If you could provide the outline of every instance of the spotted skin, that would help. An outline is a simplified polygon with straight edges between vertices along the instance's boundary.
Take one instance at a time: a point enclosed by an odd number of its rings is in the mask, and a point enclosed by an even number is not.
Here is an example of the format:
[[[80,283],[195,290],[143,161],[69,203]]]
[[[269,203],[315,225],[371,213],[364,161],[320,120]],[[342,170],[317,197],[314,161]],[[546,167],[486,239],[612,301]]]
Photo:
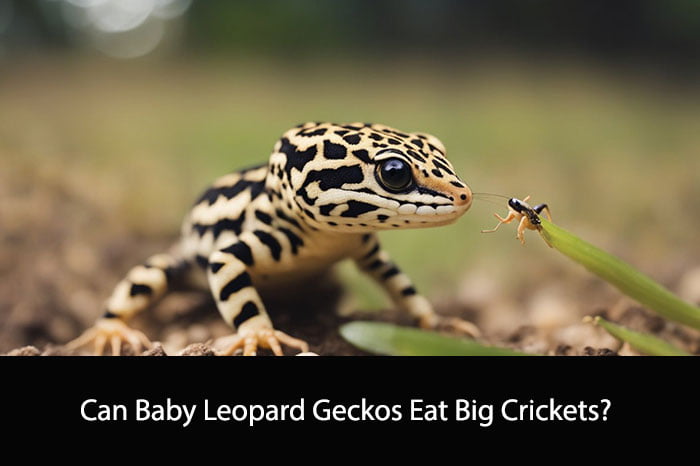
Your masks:
[[[241,336],[236,345],[253,355],[258,344],[280,352],[273,328],[258,290],[318,275],[343,259],[351,259],[382,286],[396,304],[416,318],[425,326],[434,326],[438,319],[429,303],[381,247],[376,232],[383,230],[439,226],[453,222],[469,208],[473,197],[470,189],[456,174],[446,157],[444,145],[434,136],[421,133],[407,133],[379,124],[354,123],[350,124],[306,123],[286,131],[277,142],[267,164],[222,176],[199,197],[183,223],[181,240],[167,253],[151,257],[145,264],[133,268],[117,286],[107,305],[105,319],[125,319],[147,308],[165,294],[172,280],[189,270],[202,269],[221,315]],[[398,159],[410,172],[411,184],[401,189],[389,189],[379,170],[388,159]],[[305,346],[285,335],[280,341],[304,350]]]

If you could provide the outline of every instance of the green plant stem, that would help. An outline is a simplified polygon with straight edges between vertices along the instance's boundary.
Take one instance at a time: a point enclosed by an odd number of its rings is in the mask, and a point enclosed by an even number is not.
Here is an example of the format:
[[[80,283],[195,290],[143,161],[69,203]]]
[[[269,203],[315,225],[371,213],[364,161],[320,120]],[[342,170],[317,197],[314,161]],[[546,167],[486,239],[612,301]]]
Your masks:
[[[594,318],[587,317],[584,321],[591,322],[604,328],[609,334],[618,339],[629,343],[632,347],[645,354],[659,356],[690,356],[690,354],[654,336],[634,331],[606,320],[598,316]]]
[[[509,349],[482,345],[470,339],[448,337],[434,332],[384,323],[359,321],[342,325],[339,332],[346,340],[361,349],[377,354],[404,356],[522,356],[527,354]]]
[[[595,274],[612,284],[625,294],[636,300],[641,304],[669,319],[700,329],[700,308],[681,300],[667,289],[620,259],[582,240],[571,233],[557,226],[541,217],[542,225],[540,232],[546,242],[563,254],[582,265]]]

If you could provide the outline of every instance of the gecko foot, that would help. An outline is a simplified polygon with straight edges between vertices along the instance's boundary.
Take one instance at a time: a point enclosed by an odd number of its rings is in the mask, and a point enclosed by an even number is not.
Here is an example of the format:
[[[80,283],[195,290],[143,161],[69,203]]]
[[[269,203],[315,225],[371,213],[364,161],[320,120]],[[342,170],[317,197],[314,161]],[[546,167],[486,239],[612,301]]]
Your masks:
[[[121,320],[117,318],[102,318],[97,321],[94,326],[85,331],[82,335],[66,344],[66,348],[70,350],[75,350],[93,343],[94,347],[94,355],[99,356],[103,355],[105,348],[109,342],[111,349],[111,355],[121,355],[122,343],[129,343],[135,354],[139,354],[145,348],[151,348],[151,342],[143,332],[131,328]]]
[[[242,347],[244,356],[255,356],[258,347],[267,348],[271,349],[276,356],[284,356],[281,346],[282,344],[299,349],[303,354],[309,351],[308,345],[305,341],[291,337],[283,332],[265,327],[267,328],[259,328],[246,331],[239,331],[231,345],[223,351],[217,354],[221,356],[229,356]]]
[[[481,332],[475,324],[457,317],[452,317],[440,316],[436,314],[428,314],[420,320],[420,326],[425,329],[442,330],[467,335],[474,338],[477,338],[481,336]]]

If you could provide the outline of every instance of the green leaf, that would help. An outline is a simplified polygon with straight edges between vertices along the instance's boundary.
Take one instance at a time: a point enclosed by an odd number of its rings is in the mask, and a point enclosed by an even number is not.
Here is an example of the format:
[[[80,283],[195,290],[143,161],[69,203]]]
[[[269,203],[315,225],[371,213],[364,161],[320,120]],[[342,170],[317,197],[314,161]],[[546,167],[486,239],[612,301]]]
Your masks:
[[[509,349],[482,345],[472,340],[464,338],[455,338],[444,336],[435,332],[427,331],[384,323],[358,321],[343,325],[340,329],[341,335],[352,344],[363,350],[377,354],[404,356],[522,356],[527,354]]]
[[[573,260],[581,264],[590,271],[612,284],[625,294],[636,300],[641,304],[669,319],[700,329],[700,308],[681,300],[667,289],[622,260],[588,243],[541,217],[541,235],[548,244]]]
[[[608,321],[598,316],[594,318],[587,317],[584,321],[592,322],[596,325],[603,327],[609,334],[618,339],[629,343],[632,347],[645,354],[659,356],[690,356],[690,354],[678,348],[671,344],[651,335],[634,331],[627,328]]]

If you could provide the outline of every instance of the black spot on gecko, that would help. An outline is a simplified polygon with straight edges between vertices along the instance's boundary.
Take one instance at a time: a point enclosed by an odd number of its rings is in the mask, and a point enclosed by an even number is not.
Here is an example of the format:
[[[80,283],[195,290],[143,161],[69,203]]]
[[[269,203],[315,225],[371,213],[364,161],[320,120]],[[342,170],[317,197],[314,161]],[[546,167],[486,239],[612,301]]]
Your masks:
[[[247,287],[252,286],[252,282],[249,274],[245,271],[244,271],[230,281],[221,289],[219,297],[221,301],[227,301],[231,295]]]
[[[319,207],[319,211],[321,215],[328,216],[332,210],[336,207],[337,207],[337,204],[331,203],[320,206]]]
[[[223,252],[231,254],[248,266],[250,266],[254,263],[251,249],[245,242],[240,241],[228,247],[220,250]]]
[[[310,218],[311,220],[315,220],[315,216],[313,212],[312,212],[308,209],[303,209],[304,214]]]
[[[408,151],[407,149],[407,154],[411,157],[421,162],[425,163],[426,161],[426,159],[415,151],[409,149]]]
[[[451,175],[454,175],[454,172],[449,168],[445,165],[439,162],[438,160],[434,159],[432,161],[434,166],[439,169],[442,170]]]
[[[228,199],[232,199],[233,198],[248,188],[251,194],[251,199],[257,198],[264,190],[264,181],[252,181],[241,179],[232,186],[214,187],[208,189],[197,199],[194,205],[197,205],[206,200],[212,206],[221,195]]]
[[[379,215],[377,215],[377,219],[382,223],[384,223],[389,217],[389,216],[381,214]]]
[[[141,295],[141,294],[150,296],[153,292],[152,288],[150,286],[142,284],[137,284],[133,283],[131,287],[130,292],[130,296],[134,296]]]
[[[259,210],[255,210],[255,217],[262,222],[268,225],[272,224],[272,217],[268,214]]]
[[[354,134],[352,135],[348,135],[344,137],[343,136],[343,140],[349,144],[354,145],[358,144],[359,143],[361,139],[359,135],[358,134]]]
[[[393,138],[388,138],[387,142],[392,145],[397,145],[401,144],[401,141]]]
[[[242,323],[260,314],[259,310],[256,304],[252,301],[248,301],[241,309],[241,311],[233,320],[233,324],[235,328],[239,327]]]
[[[438,148],[432,144],[428,144],[429,147],[431,151],[438,152],[442,154],[442,151]]]
[[[367,267],[368,270],[375,270],[383,265],[384,263],[382,260],[378,259],[369,264]]]
[[[270,234],[266,232],[259,230],[255,230],[253,233],[263,244],[267,246],[274,260],[279,261],[281,257],[282,248],[279,242]]]
[[[347,154],[347,150],[345,146],[338,144],[325,140],[323,154],[325,158],[330,159],[341,159],[345,158]]]
[[[192,228],[201,238],[208,231],[212,231],[215,239],[219,237],[222,232],[227,231],[231,231],[240,236],[242,229],[242,225],[245,220],[245,211],[243,211],[240,217],[236,219],[225,218],[220,220],[213,224],[205,224],[193,223]]]
[[[324,135],[327,131],[327,129],[325,128],[322,128],[311,131],[309,131],[309,129],[302,130],[296,133],[297,136],[307,137],[320,136]]]
[[[402,296],[411,296],[417,294],[417,292],[415,288],[411,286],[409,286],[401,291]]]
[[[399,269],[395,266],[392,266],[392,267],[385,271],[381,276],[382,280],[386,280],[400,273]]]
[[[351,200],[347,202],[348,209],[341,214],[342,217],[351,217],[355,218],[365,213],[378,209],[379,207],[375,205],[359,201]]]
[[[286,236],[290,243],[292,249],[292,253],[296,255],[298,252],[299,247],[303,246],[304,244],[303,240],[293,232],[286,228],[280,227],[279,230],[281,232]]]
[[[305,186],[319,180],[319,187],[324,191],[335,188],[340,188],[345,184],[354,184],[362,182],[365,179],[360,165],[351,165],[349,166],[344,166],[333,169],[312,170],[308,174],[303,184]]]
[[[334,133],[340,136],[343,136],[349,132],[349,130],[338,130],[334,132]]]
[[[416,188],[420,194],[428,194],[433,196],[440,197],[447,199],[449,199],[448,195],[439,192],[428,188],[423,186],[417,186],[417,188]],[[419,203],[417,204],[426,205],[436,206],[439,204],[425,204]]]
[[[291,177],[291,170],[295,168],[300,171],[304,168],[303,167],[315,157],[317,153],[317,148],[315,145],[310,147],[304,151],[299,151],[295,145],[289,142],[288,138],[280,139],[282,144],[280,148],[279,152],[284,153],[286,156],[285,172]]]
[[[216,273],[226,264],[218,262],[213,262],[209,264],[209,266],[210,270],[214,273]]]
[[[361,260],[366,260],[370,258],[376,254],[380,249],[380,245],[378,244],[376,244],[372,249],[361,258]]]
[[[367,164],[372,163],[371,159],[369,157],[368,151],[363,149],[353,150],[352,153],[353,155],[362,161]]]
[[[377,133],[371,133],[368,137],[376,141],[381,141],[385,138],[384,137]]]
[[[302,230],[302,226],[298,223],[296,219],[292,218],[285,214],[283,210],[278,208],[275,212],[277,217],[285,222],[290,224],[297,228],[298,229]]]
[[[205,269],[208,267],[209,263],[208,259],[205,257],[201,255],[196,255],[195,260],[198,265],[202,268]]]
[[[424,143],[423,142],[422,140],[415,138],[417,139],[412,139],[410,142],[420,148],[422,148]]]
[[[245,210],[238,219],[222,219],[217,222],[213,225],[213,229],[214,237],[217,238],[222,232],[227,231],[233,231],[236,235],[240,234],[242,229],[242,225],[245,219]]]
[[[465,185],[459,182],[452,181],[449,183],[456,187],[460,188],[464,188],[465,186]]]
[[[439,171],[441,170],[435,169],[434,169],[430,171],[432,174],[439,178],[442,178],[443,176],[442,172]]]

